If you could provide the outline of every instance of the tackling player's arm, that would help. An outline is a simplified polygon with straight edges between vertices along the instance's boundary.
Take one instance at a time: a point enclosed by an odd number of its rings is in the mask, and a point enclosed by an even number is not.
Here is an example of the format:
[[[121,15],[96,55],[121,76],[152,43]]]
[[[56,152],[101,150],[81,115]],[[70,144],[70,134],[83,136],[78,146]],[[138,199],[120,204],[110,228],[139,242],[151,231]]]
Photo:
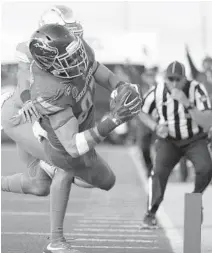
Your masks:
[[[20,90],[20,97],[23,103],[28,102],[26,101],[31,100],[30,89],[30,70],[31,62],[29,58],[26,53],[22,52],[23,48],[22,50],[21,45],[18,45],[16,49],[16,58],[18,61],[18,67],[17,78],[18,86]]]
[[[17,84],[19,88],[21,101],[23,102],[23,106],[21,110],[20,111],[21,115],[23,115],[25,120],[32,122],[31,118],[33,115],[36,119],[40,117],[40,116],[31,100],[30,87],[31,73],[31,69],[32,59],[24,52],[25,44],[19,44],[16,49],[16,57],[18,61]]]

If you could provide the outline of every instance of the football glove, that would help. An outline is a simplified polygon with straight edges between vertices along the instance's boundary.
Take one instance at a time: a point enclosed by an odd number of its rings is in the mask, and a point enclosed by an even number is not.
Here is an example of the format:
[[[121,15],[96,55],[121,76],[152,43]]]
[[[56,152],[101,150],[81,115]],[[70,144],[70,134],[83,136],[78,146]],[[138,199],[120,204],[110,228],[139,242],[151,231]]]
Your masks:
[[[117,124],[118,125],[131,119],[140,112],[142,101],[140,94],[140,93],[137,88],[137,85],[133,85],[128,83],[122,83],[111,93],[110,108],[110,113],[115,120],[116,120]]]

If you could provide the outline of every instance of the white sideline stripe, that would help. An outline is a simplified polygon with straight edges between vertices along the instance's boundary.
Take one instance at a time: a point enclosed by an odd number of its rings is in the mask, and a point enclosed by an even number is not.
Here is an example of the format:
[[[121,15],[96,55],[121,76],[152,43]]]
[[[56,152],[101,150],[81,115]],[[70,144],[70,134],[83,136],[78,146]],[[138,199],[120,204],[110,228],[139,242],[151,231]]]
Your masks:
[[[153,247],[149,246],[145,247],[146,246],[136,246],[138,247],[134,246],[103,246],[105,245],[99,246],[92,246],[84,245],[86,246],[73,245],[73,247],[78,248],[87,248],[85,249],[89,248],[102,249],[148,249],[146,250],[155,249],[159,249],[159,247],[155,246],[151,246]]]
[[[183,238],[174,226],[174,225],[167,214],[166,213],[162,205],[160,208],[157,215],[158,215],[159,220],[162,225],[163,228],[172,248],[173,252],[178,253],[182,253],[183,251]],[[137,154],[138,154],[138,149],[135,147],[132,147],[128,148],[129,152],[128,153],[131,157],[132,161],[133,161],[140,179],[146,193],[147,195],[148,193],[148,185],[144,172],[141,168],[141,163],[139,162]]]
[[[146,246],[111,246],[101,245],[97,246],[89,245],[76,245],[72,244],[73,248],[94,248],[101,249],[105,248],[118,249],[155,249],[159,249],[159,247],[149,245],[145,247]],[[148,243],[147,241],[139,240],[111,240],[105,239],[107,240],[101,239],[93,239],[91,238],[87,239],[82,238],[80,239],[74,239],[71,241],[81,241],[100,242],[127,242],[144,243]],[[47,233],[34,233],[26,232],[28,233],[23,232],[19,232],[15,233],[11,232],[4,232],[1,234],[8,235],[28,235],[37,236],[50,235]],[[155,243],[151,241],[148,242],[153,244]]]
[[[83,219],[81,220],[76,221],[80,224],[80,223],[85,224],[103,224],[107,223],[105,224],[112,223],[114,225],[116,225],[116,223],[119,223],[117,224],[118,226],[120,222],[122,224],[135,225],[133,224],[138,224],[142,221],[140,220],[128,220],[130,221],[126,220],[108,220],[110,219],[106,220],[98,220],[94,219],[94,220]]]
[[[32,198],[28,197],[27,199],[27,197],[23,198],[11,198],[7,199],[2,197],[2,201],[9,202],[13,202],[15,201],[20,202],[24,201],[31,202],[46,202],[50,200],[49,198]],[[69,202],[71,203],[72,202],[89,203],[91,202],[90,199],[78,198],[71,198]],[[104,204],[106,203],[102,201],[102,204]],[[100,203],[101,205],[101,202]]]
[[[65,233],[65,236],[68,237],[72,237],[72,239],[75,240],[73,237],[73,236],[77,236],[100,237],[128,237],[126,238],[133,237],[143,237],[143,238],[147,237],[149,240],[149,237],[154,237],[153,240],[156,240],[158,236],[157,235],[153,235],[137,234],[118,234],[103,234],[85,233]],[[50,233],[42,232],[41,233],[35,232],[3,232],[0,234],[5,235],[23,235],[40,236],[50,236]]]
[[[1,212],[1,215],[4,216],[48,216],[50,215],[49,212],[12,212],[8,211],[6,212],[5,211]],[[78,216],[82,217],[85,215],[82,213],[67,213],[66,216]]]
[[[136,232],[140,233],[138,232],[140,232],[139,228],[137,229],[120,229],[116,228],[118,229],[113,228],[115,229],[111,228],[104,228],[106,229],[102,228],[75,228],[72,230],[77,231],[81,231],[96,232],[105,232],[103,231],[112,232],[133,232],[131,233]]]
[[[130,243],[154,243],[157,241],[155,240],[150,240],[134,239],[110,239],[94,238],[72,238],[73,241],[80,241],[97,242],[113,242]],[[23,235],[19,233],[21,232],[16,232],[18,233],[13,233],[14,236],[14,234],[17,235]],[[27,233],[27,235],[36,235],[39,233],[35,233],[31,234]],[[8,232],[4,233],[3,234],[11,235],[11,233],[6,233]],[[26,233],[25,234],[26,236]],[[73,237],[73,234],[72,235]]]
[[[93,212],[92,215],[93,217],[94,215],[96,220],[90,219],[87,220],[93,222],[98,222],[100,221],[108,223],[109,222],[118,222],[116,223],[133,222],[137,223],[141,222],[141,220],[137,220],[131,221],[127,219],[125,219],[119,216],[108,216],[110,217],[103,216],[105,217],[100,216],[95,216],[95,212],[94,214]],[[1,214],[3,216],[49,216],[49,212],[29,212],[11,211],[2,211]],[[70,213],[66,213],[66,216],[73,216],[85,217],[85,214],[83,213],[72,213],[68,212]]]
[[[82,227],[96,228],[100,227],[101,228],[139,228],[139,225],[130,225],[124,224],[126,225],[118,224],[84,224],[80,223],[82,224],[77,224],[77,226]]]

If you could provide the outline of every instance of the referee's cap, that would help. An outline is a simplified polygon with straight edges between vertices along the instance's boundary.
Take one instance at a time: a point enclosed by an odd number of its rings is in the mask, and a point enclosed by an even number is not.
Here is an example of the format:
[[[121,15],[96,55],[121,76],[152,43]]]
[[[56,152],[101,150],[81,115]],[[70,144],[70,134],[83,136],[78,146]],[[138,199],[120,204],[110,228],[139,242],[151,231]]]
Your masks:
[[[170,63],[167,68],[166,72],[166,76],[169,77],[175,77],[182,78],[186,76],[185,70],[185,66],[181,63],[177,61],[173,61],[175,62]]]

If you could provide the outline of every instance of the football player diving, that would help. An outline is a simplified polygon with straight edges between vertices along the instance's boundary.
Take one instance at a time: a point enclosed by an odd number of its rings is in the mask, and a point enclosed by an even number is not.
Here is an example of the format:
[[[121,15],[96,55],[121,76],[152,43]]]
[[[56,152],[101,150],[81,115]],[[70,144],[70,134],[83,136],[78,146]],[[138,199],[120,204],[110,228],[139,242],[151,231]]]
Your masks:
[[[51,241],[45,248],[43,252],[48,253],[68,253],[79,252],[71,247],[70,243],[65,240],[63,232],[63,223],[72,183],[75,178],[79,178],[90,185],[105,190],[111,189],[115,182],[115,175],[106,163],[96,152],[94,147],[103,140],[114,128],[138,114],[141,106],[140,94],[135,95],[134,88],[131,84],[127,84],[123,82],[103,65],[97,62],[94,54],[90,47],[79,37],[74,36],[64,25],[42,25],[32,36],[28,45],[24,47],[27,51],[21,55],[26,69],[19,70],[17,87],[13,94],[5,94],[2,110],[2,125],[5,132],[16,142],[21,157],[25,163],[27,168],[26,172],[2,178],[2,190],[10,192],[29,194],[40,196],[50,195]],[[108,116],[104,121],[94,124],[94,107],[95,87],[97,83],[112,91],[115,87],[119,87],[119,92]],[[32,118],[32,124],[27,121],[24,113],[19,114],[20,110],[27,101],[32,101],[37,116]],[[52,168],[58,168],[52,180],[51,176]],[[35,133],[40,139],[40,144],[33,135],[32,125]],[[28,86],[22,87],[28,80]],[[131,94],[134,94],[133,99],[129,99]]]

